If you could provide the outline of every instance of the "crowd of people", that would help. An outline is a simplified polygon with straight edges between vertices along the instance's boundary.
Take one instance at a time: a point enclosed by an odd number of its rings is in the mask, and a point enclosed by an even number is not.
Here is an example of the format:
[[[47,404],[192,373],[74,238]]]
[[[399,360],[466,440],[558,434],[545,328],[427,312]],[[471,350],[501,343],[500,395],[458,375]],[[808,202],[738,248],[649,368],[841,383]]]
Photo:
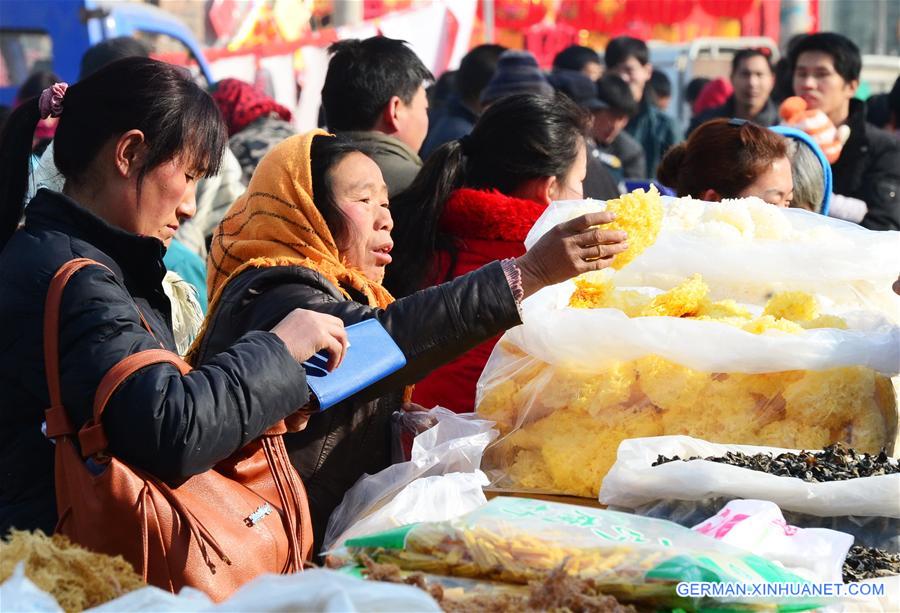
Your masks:
[[[522,240],[551,201],[617,197],[629,180],[655,180],[675,194],[713,201],[749,196],[851,220],[873,230],[900,230],[900,86],[889,95],[887,132],[867,122],[865,104],[855,98],[861,67],[857,46],[839,34],[820,33],[796,41],[788,56],[794,92],[806,108],[790,115],[771,97],[776,79],[770,55],[755,49],[735,54],[728,89],[716,81],[692,85],[693,116],[686,141],[666,108],[672,84],[651,65],[646,42],[628,37],[613,38],[602,55],[578,45],[561,51],[546,74],[530,53],[487,44],[472,48],[438,94],[432,73],[403,41],[380,37],[334,43],[322,93],[325,129],[295,135],[290,111],[248,84],[226,78],[207,93],[178,68],[149,58],[147,49],[132,39],[112,39],[87,52],[78,82],[68,86],[45,74],[28,81],[0,136],[0,380],[6,391],[0,412],[0,533],[12,528],[52,530],[70,509],[58,508],[54,484],[54,440],[62,431],[45,416],[53,395],[45,355],[45,298],[56,271],[75,258],[98,262],[71,277],[59,314],[59,392],[74,433],[93,418],[96,392],[108,373],[134,354],[160,348],[186,357],[194,369],[185,372],[165,361],[140,368],[111,394],[101,421],[107,453],[173,485],[239,458],[246,447],[281,423],[292,423],[283,435],[289,461],[300,477],[317,550],[331,513],[360,475],[380,471],[392,462],[392,414],[439,405],[464,413],[475,409],[475,384],[500,333],[520,323],[520,301],[545,286],[607,266],[628,247],[626,234],[604,228],[614,216],[596,212],[557,226],[526,253]],[[406,356],[406,366],[327,411],[317,411],[301,364],[318,351],[327,351],[334,369],[347,351],[346,326],[368,319],[378,319]],[[815,127],[821,118],[832,130],[825,136]],[[179,290],[186,282],[199,289],[197,296]],[[837,156],[825,154],[837,142]]]

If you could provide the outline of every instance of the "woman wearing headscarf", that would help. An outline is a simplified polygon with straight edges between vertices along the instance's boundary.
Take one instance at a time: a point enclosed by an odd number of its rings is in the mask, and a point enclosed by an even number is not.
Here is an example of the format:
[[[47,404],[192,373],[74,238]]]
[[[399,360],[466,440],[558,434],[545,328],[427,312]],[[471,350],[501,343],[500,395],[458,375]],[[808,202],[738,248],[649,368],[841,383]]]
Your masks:
[[[305,430],[285,438],[289,454],[303,480],[309,496],[317,548],[332,511],[360,476],[380,471],[391,463],[391,417],[409,395],[408,387],[430,371],[507,328],[520,324],[519,302],[541,287],[587,271],[607,267],[615,254],[625,250],[623,233],[594,227],[612,220],[607,213],[586,215],[553,229],[524,256],[491,263],[450,282],[395,300],[381,284],[393,245],[387,189],[378,166],[355,145],[318,130],[283,141],[262,160],[247,191],[233,206],[214,235],[209,263],[210,311],[206,329],[195,347],[194,358],[201,361],[249,330],[262,329],[297,306],[337,316],[347,325],[374,318],[383,325],[406,356],[407,366],[335,406],[311,416]]]

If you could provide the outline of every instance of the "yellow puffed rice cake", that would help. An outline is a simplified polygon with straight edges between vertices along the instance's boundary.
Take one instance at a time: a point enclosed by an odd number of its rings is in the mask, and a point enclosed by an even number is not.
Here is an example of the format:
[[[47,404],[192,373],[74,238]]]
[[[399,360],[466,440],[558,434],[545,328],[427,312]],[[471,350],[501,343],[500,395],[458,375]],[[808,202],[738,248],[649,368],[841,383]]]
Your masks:
[[[664,212],[659,193],[652,185],[649,192],[639,189],[615,199],[606,201],[606,210],[616,214],[616,220],[604,226],[604,229],[625,231],[628,236],[628,249],[614,258],[611,266],[615,269],[621,269],[637,257],[656,241],[662,226]]]
[[[624,439],[669,434],[682,434],[714,442],[763,445],[799,449],[818,449],[837,441],[846,442],[858,450],[872,453],[891,445],[896,434],[897,410],[890,379],[864,367],[837,368],[824,371],[789,371],[759,374],[706,373],[689,369],[656,356],[649,356],[593,373],[581,373],[540,363],[544,372],[536,379],[510,379],[488,390],[477,410],[481,416],[495,421],[504,437],[488,453],[489,464],[507,469],[506,487],[596,497],[603,478],[614,462],[619,443]]]

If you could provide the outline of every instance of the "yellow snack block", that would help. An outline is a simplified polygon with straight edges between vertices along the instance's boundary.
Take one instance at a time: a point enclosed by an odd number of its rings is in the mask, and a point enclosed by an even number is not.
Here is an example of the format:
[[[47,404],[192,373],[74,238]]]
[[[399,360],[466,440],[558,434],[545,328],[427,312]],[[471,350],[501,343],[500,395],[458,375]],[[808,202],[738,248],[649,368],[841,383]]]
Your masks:
[[[799,449],[818,449],[840,440],[860,451],[875,453],[884,447],[891,451],[897,428],[897,406],[890,379],[864,367],[835,368],[823,371],[788,371],[758,374],[698,372],[656,356],[648,356],[594,373],[576,372],[538,362],[544,372],[527,381],[513,380],[519,391],[511,400],[506,382],[490,386],[477,411],[485,417],[502,420],[497,424],[505,435],[487,451],[486,467],[506,473],[502,486],[556,493],[595,497],[605,475],[614,462],[618,445],[624,439],[660,435],[683,434],[719,443],[763,445]]]
[[[625,231],[628,235],[628,249],[614,258],[611,267],[618,270],[622,268],[632,261],[656,241],[663,222],[664,212],[659,193],[653,185],[648,193],[641,189],[606,202],[606,210],[616,214],[615,221],[605,226],[605,229]]]
[[[798,322],[807,322],[816,319],[819,314],[819,307],[816,298],[809,293],[798,291],[786,291],[775,294],[767,303],[762,314]]]

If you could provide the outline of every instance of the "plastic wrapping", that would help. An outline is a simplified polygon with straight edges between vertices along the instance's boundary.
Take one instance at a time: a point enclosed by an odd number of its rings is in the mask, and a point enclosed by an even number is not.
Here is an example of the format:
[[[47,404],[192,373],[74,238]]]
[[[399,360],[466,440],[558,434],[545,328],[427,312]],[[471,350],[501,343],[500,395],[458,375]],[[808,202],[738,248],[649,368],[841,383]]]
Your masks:
[[[473,414],[458,414],[443,408],[437,407],[429,411],[406,414],[403,423],[435,424],[418,434],[413,441],[410,461],[393,465],[374,475],[365,475],[346,493],[342,502],[331,515],[325,535],[323,551],[331,549],[348,537],[420,520],[430,514],[432,519],[454,517],[486,502],[481,487],[488,484],[486,478],[479,470],[484,449],[498,436],[492,422],[479,419]]]
[[[776,455],[790,449],[742,445],[723,445],[683,436],[663,436],[623,441],[619,447],[616,461],[604,480],[599,497],[601,502],[613,508],[673,521],[686,526],[693,526],[716,512],[729,500],[746,498],[767,500],[779,506],[787,523],[808,528],[829,528],[854,535],[857,544],[885,549],[900,552],[900,474],[895,474],[819,483],[803,481],[797,478],[777,476],[744,468],[702,460],[668,462],[658,466],[651,466],[659,455],[686,457],[716,457],[733,450],[747,454],[768,453]]]
[[[770,323],[790,323],[797,330],[769,329],[756,334],[722,318],[628,315],[618,308],[569,308],[576,283],[571,281],[543,289],[523,302],[523,325],[508,331],[496,346],[479,381],[476,406],[480,416],[496,421],[502,436],[486,453],[485,470],[498,488],[594,496],[615,457],[615,449],[623,439],[681,433],[715,441],[817,449],[840,440],[862,451],[892,450],[897,431],[897,400],[889,378],[900,373],[900,298],[891,291],[900,255],[900,233],[871,231],[803,211],[782,209],[749,201],[718,203],[664,199],[666,211],[657,241],[620,271],[604,271],[601,277],[630,296],[658,297],[698,272],[709,289],[708,300],[734,300],[729,307],[759,319],[774,292],[808,292],[822,318],[842,319],[846,327],[807,328],[770,316]],[[553,203],[538,221],[525,242],[529,247],[551,226],[604,204],[580,201]]]
[[[292,575],[265,575],[257,578],[241,588],[230,598],[209,610],[217,612],[250,611],[312,611],[324,613],[381,612],[387,613],[414,612],[441,612],[440,607],[428,594],[416,587],[362,580],[337,571],[313,569]]]
[[[62,609],[56,601],[53,596],[37,587],[25,574],[24,563],[20,562],[15,568],[12,575],[0,585],[0,602],[4,610],[22,613],[61,613]]]
[[[674,591],[679,581],[749,582],[802,581],[799,577],[768,561],[711,538],[669,522],[609,511],[530,499],[499,497],[477,510],[451,521],[422,523],[387,532],[347,541],[347,554],[350,560],[366,555],[378,562],[397,564],[402,569],[523,584],[543,578],[561,567],[574,576],[592,580],[601,591],[623,601],[655,606],[693,606],[698,604],[679,598]],[[793,599],[793,604],[803,608],[803,601]]]
[[[837,531],[818,528],[801,528],[790,524],[786,521],[777,505],[764,500],[734,500],[728,503],[713,516],[692,528],[693,530],[780,564],[792,572],[810,581],[838,583],[843,582],[842,573],[843,563],[854,540],[852,535]]]
[[[87,611],[101,613],[145,611],[150,612],[208,612],[253,611],[257,612],[302,611],[314,611],[326,613],[379,612],[441,612],[440,607],[428,594],[418,588],[402,585],[365,581],[332,570],[314,569],[291,575],[261,575],[242,587],[227,600],[216,605],[204,593],[187,587],[177,595],[151,586],[132,592]],[[62,610],[52,596],[36,587],[19,568],[0,588],[0,603],[3,611],[38,613],[60,613]]]

